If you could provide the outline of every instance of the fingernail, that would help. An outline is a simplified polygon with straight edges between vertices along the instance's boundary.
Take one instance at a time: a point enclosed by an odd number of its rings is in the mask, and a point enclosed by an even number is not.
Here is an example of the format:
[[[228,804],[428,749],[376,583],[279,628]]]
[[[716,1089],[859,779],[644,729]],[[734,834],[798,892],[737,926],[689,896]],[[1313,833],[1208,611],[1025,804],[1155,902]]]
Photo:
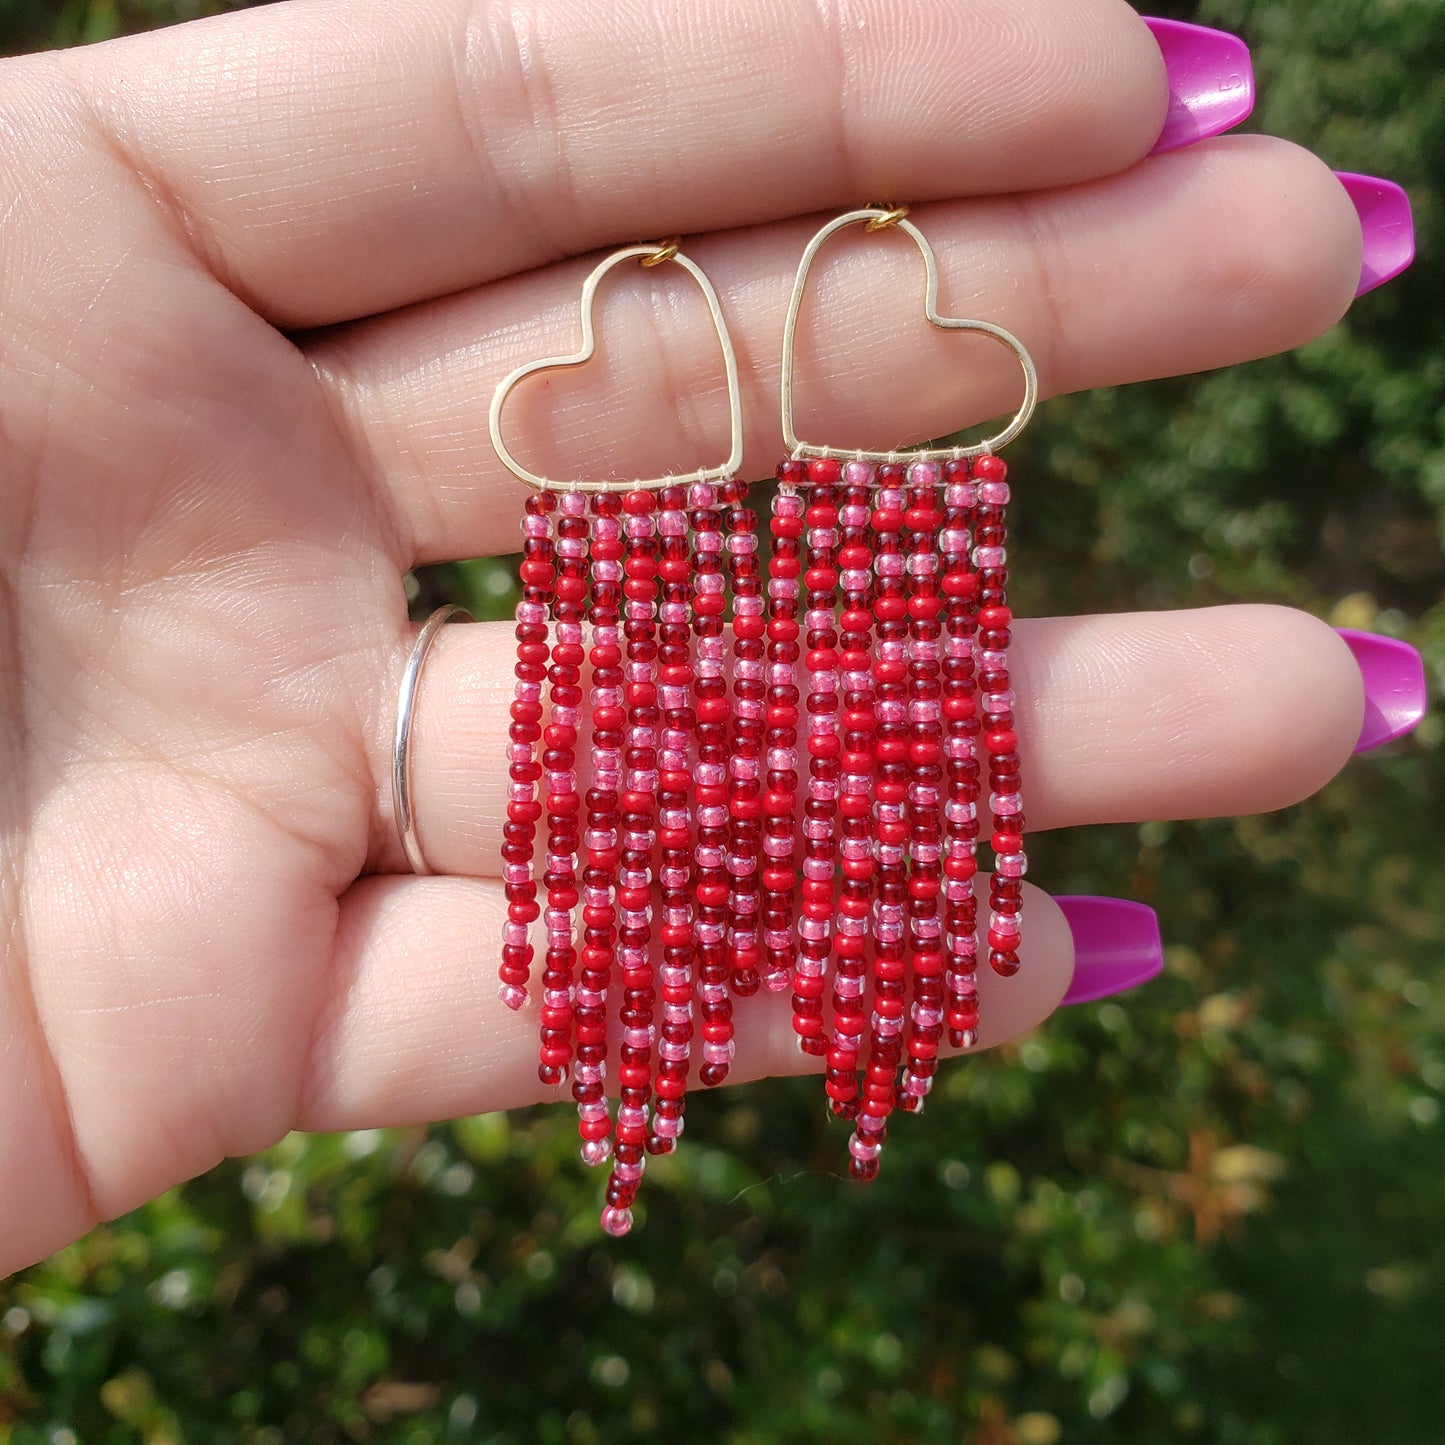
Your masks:
[[[1360,737],[1354,749],[1356,753],[1370,750],[1411,731],[1422,719],[1427,711],[1428,697],[1422,655],[1408,643],[1376,634],[1349,629],[1336,629],[1354,655],[1362,675],[1365,692],[1365,714]]]
[[[1170,151],[1223,132],[1245,120],[1254,106],[1254,80],[1249,49],[1237,36],[1219,30],[1170,19],[1144,17],[1163,55],[1169,87],[1169,104],[1165,125],[1151,153]]]
[[[1150,907],[1134,901],[1099,896],[1064,896],[1055,898],[1071,928],[1075,949],[1074,974],[1062,1003],[1075,1004],[1097,1000],[1140,985],[1159,974],[1163,966],[1163,952],[1157,916]]]
[[[1415,245],[1412,215],[1408,195],[1398,184],[1382,178],[1337,171],[1335,175],[1348,194],[1359,216],[1363,240],[1363,261],[1356,296],[1362,295],[1382,285],[1406,269],[1414,259]]]

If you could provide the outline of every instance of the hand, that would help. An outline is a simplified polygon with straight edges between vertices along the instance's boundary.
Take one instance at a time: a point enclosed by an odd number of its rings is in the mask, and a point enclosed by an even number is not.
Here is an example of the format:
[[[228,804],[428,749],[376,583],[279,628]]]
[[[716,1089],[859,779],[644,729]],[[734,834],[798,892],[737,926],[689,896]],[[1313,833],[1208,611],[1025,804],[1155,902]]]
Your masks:
[[[5,1174],[2,1268],[19,1267],[222,1158],[265,1147],[289,1129],[345,1129],[443,1117],[536,1100],[534,1021],[501,1008],[494,983],[503,908],[497,875],[511,628],[447,628],[428,667],[415,738],[417,815],[437,878],[408,877],[389,811],[390,716],[411,639],[401,577],[414,564],[516,549],[522,492],[487,446],[486,401],[498,377],[520,361],[573,346],[585,251],[680,232],[721,291],[744,365],[749,475],[769,474],[777,457],[776,369],[783,303],[816,213],[905,197],[939,251],[946,309],[1006,324],[1033,350],[1046,394],[1225,365],[1305,342],[1342,315],[1361,275],[1360,225],[1344,191],[1316,159],[1273,139],[1214,140],[1150,157],[1167,105],[1161,51],[1136,15],[1114,0],[884,0],[802,6],[712,0],[682,8],[543,0],[496,8],[449,0],[297,0],[132,41],[5,63],[0,558],[5,586],[0,1160]],[[1342,765],[1361,727],[1361,677],[1344,644],[1318,621],[1276,608],[1239,607],[1192,613],[1031,621],[1016,630],[1029,818],[1036,827],[1251,811],[1299,800]],[[606,293],[606,364],[516,400],[509,437],[540,468],[644,473],[709,461],[724,435],[714,341],[684,287],[654,274]],[[917,294],[916,256],[841,247],[814,292],[798,380],[810,433],[844,441],[919,440],[1010,405],[1016,379],[991,356],[925,331],[881,366],[856,325]],[[1015,1035],[1047,1016],[1069,983],[1073,950],[1057,909],[1034,893],[1025,971],[985,999],[986,1043]],[[800,1068],[781,1000],[753,1000],[775,1027],[740,1030],[739,1078]]]

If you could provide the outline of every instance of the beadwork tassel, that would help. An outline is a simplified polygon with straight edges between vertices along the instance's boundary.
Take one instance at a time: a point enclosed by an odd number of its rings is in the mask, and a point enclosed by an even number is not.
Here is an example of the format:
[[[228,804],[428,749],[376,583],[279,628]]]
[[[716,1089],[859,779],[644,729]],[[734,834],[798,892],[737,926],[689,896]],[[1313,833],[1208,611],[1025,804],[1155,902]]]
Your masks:
[[[697,763],[695,775],[695,877],[698,1002],[703,1024],[703,1064],[698,1075],[704,1086],[716,1086],[726,1078],[734,1054],[732,1002],[727,989],[731,970],[726,956],[727,880],[725,864],[727,833],[726,759],[730,710],[724,666],[724,598],[721,562],[722,528],[715,487],[701,481],[691,488],[694,565],[692,581],[693,624],[696,650],[697,730]]]
[[[616,876],[621,856],[619,797],[625,716],[620,632],[622,589],[620,498],[602,492],[591,499],[591,595],[587,613],[590,629],[592,783],[585,796],[587,861],[582,875],[583,937],[576,1004],[577,1058],[573,1080],[584,1162],[599,1165],[612,1157],[611,1125],[604,1085],[608,1041],[606,1007],[617,952]]]
[[[574,914],[579,898],[576,867],[580,838],[580,800],[577,793],[576,753],[582,697],[580,678],[584,656],[582,623],[588,588],[586,499],[577,493],[562,496],[555,548],[557,561],[553,614],[554,636],[549,671],[549,719],[543,731],[547,849],[544,881],[547,901],[543,916],[546,934],[539,1078],[550,1087],[565,1082],[573,1056],[575,947]]]
[[[661,714],[658,795],[662,1023],[653,1112],[646,1148],[653,1155],[671,1153],[682,1130],[694,1027],[695,912],[692,892],[693,836],[689,808],[693,785],[689,750],[696,723],[688,596],[691,567],[684,488],[675,485],[661,490],[658,516],[661,592],[658,659],[658,697]]]
[[[824,1057],[830,1111],[852,1122],[850,1172],[874,1178],[893,1111],[917,1112],[931,1088],[942,1040],[965,1050],[977,1042],[979,954],[1002,976],[1017,971],[1025,858],[1013,694],[1007,669],[1006,468],[995,455],[972,462],[785,461],[779,468],[765,585],[744,486],[732,479],[621,493],[534,495],[526,514],[504,861],[508,914],[501,969],[502,997],[512,1009],[525,1003],[536,919],[545,939],[538,1074],[554,1086],[570,1075],[586,1162],[611,1162],[603,1227],[625,1234],[647,1155],[671,1152],[680,1133],[697,1038],[704,1086],[725,1080],[734,1054],[733,996],[791,986],[794,1029],[803,1052]],[[984,939],[974,892],[985,759],[995,864]],[[605,1098],[609,1033],[618,1037],[616,1120]],[[540,823],[546,823],[542,907],[530,866]],[[576,756],[586,741],[591,784],[579,799]],[[807,759],[798,843],[799,741]],[[582,737],[584,656],[591,675]]]
[[[1006,469],[995,455],[974,460],[887,462],[788,461],[779,466],[780,496],[802,488],[806,523],[808,781],[793,1008],[794,1029],[804,1053],[827,1053],[825,1085],[831,1111],[854,1122],[849,1169],[859,1179],[875,1178],[891,1112],[918,1112],[931,1088],[941,1042],[968,1049],[978,1038],[976,859],[981,748],[987,757],[996,872],[991,881],[986,957],[1001,976],[1017,971],[1025,855],[1012,691],[1007,670]],[[821,1007],[831,971],[830,1021]]]
[[[542,685],[547,676],[549,620],[555,582],[555,554],[551,519],[556,499],[545,492],[528,497],[524,522],[524,549],[519,571],[522,592],[516,611],[517,658],[515,667],[516,689],[509,728],[509,790],[502,853],[508,916],[501,959],[501,997],[508,1008],[519,1009],[527,1001],[533,951],[528,928],[540,915],[536,882],[531,873],[537,827],[542,811],[536,788],[542,772],[536,748],[543,731]]]
[[[764,718],[767,770],[763,806],[764,819],[762,889],[762,917],[765,957],[764,986],[772,992],[790,987],[798,950],[795,928],[797,750],[800,697],[796,667],[800,655],[798,613],[801,538],[803,530],[803,506],[796,487],[803,470],[799,462],[780,465],[771,521],[772,553],[769,563],[766,660],[767,666]]]

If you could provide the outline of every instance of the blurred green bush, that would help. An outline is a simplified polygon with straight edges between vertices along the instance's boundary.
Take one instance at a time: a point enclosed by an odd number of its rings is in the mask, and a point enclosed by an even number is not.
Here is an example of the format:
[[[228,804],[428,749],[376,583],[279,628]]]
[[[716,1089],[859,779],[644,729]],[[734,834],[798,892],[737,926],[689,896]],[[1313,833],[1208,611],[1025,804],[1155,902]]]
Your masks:
[[[1439,1338],[1445,1311],[1445,1010],[1441,723],[1432,717],[1411,739],[1360,761],[1311,804],[1259,819],[1092,829],[1037,840],[1035,876],[1058,890],[1132,895],[1159,909],[1171,947],[1166,977],[1136,995],[1064,1013],[1022,1044],[947,1071],[928,1113],[897,1132],[881,1182],[864,1192],[839,1178],[843,1137],[823,1122],[816,1082],[780,1082],[690,1102],[688,1147],[650,1169],[642,1229],[616,1244],[596,1228],[597,1181],[577,1165],[570,1109],[473,1119],[431,1129],[288,1139],[262,1157],[229,1163],[0,1287],[0,1441],[26,1445],[200,1442],[430,1442],[905,1441],[1016,1445],[1177,1440],[1259,1445],[1445,1441]],[[1413,196],[1421,260],[1320,340],[1291,355],[1201,378],[1052,400],[1021,447],[1018,475],[1039,478],[1017,509],[1025,613],[1193,606],[1243,598],[1280,600],[1345,624],[1407,636],[1445,670],[1441,184],[1445,150],[1445,6],[1433,0],[1206,0],[1158,8],[1240,32],[1253,46],[1262,99],[1253,125],[1313,147],[1335,166],[1397,178]],[[77,43],[236,6],[156,0],[0,4],[0,49]],[[448,595],[500,617],[514,596],[508,565],[484,560],[419,575],[417,609]]]

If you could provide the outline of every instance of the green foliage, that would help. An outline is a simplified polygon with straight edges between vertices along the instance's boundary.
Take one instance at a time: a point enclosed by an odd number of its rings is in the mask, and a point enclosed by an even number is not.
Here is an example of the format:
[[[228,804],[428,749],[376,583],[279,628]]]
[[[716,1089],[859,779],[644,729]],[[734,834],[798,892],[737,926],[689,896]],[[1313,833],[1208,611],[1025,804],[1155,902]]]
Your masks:
[[[881,1182],[865,1192],[839,1178],[843,1136],[822,1119],[816,1082],[782,1082],[691,1102],[687,1148],[650,1170],[640,1230],[615,1244],[596,1227],[597,1181],[577,1165],[569,1110],[485,1117],[424,1130],[288,1139],[261,1158],[231,1163],[90,1237],[0,1290],[0,1440],[47,1445],[248,1441],[522,1442],[895,1440],[1040,1445],[1055,1441],[1420,1442],[1443,1439],[1437,1341],[1445,1300],[1445,1168],[1441,1167],[1445,1005],[1440,723],[1432,718],[1409,740],[1359,762],[1311,804],[1259,819],[1082,830],[1038,841],[1034,875],[1057,890],[1132,895],[1158,908],[1171,944],[1167,976],[1136,995],[1062,1014],[1019,1046],[947,1071],[928,1113],[897,1132]],[[1018,474],[1050,479],[1021,509],[1023,611],[1064,613],[1269,598],[1416,641],[1438,677],[1445,668],[1441,167],[1445,151],[1445,8],[1431,0],[1208,0],[1170,12],[1231,28],[1251,41],[1262,91],[1256,125],[1315,148],[1335,166],[1395,177],[1412,193],[1422,260],[1301,352],[1203,378],[1051,401],[1027,439]],[[178,4],[8,5],[5,44],[70,43],[194,12]],[[447,595],[502,616],[514,585],[501,563],[471,563],[418,577],[418,611]]]

